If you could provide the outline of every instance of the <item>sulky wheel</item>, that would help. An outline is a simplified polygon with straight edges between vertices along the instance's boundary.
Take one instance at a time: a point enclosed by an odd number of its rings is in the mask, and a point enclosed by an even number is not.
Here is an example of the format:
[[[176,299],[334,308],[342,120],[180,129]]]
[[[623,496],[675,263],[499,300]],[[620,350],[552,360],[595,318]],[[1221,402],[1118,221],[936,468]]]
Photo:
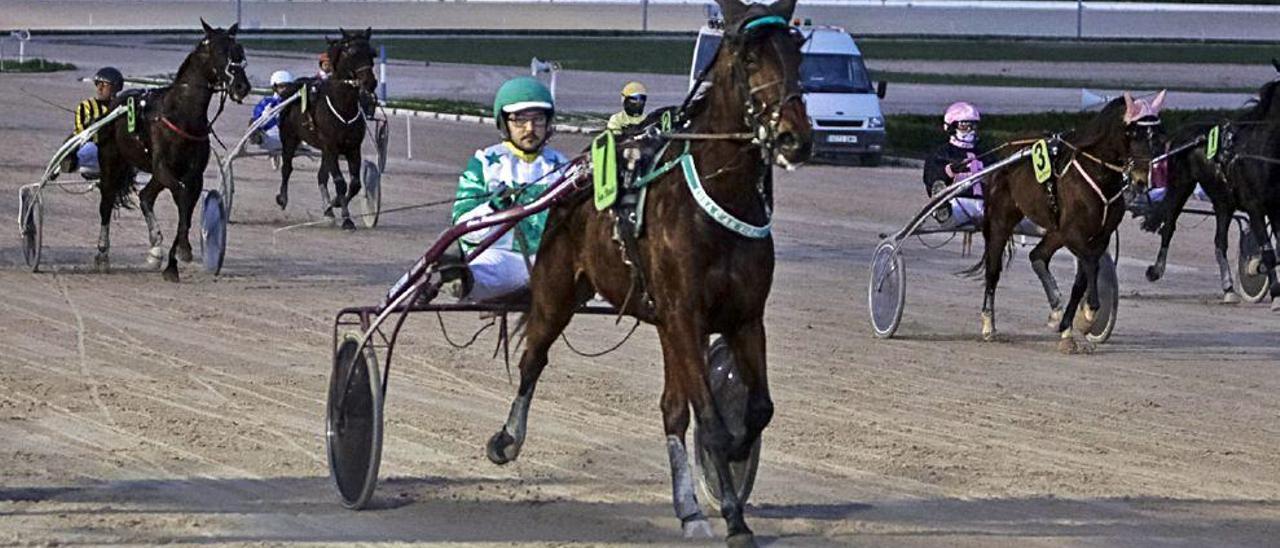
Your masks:
[[[375,132],[375,145],[377,152],[377,167],[380,172],[385,171],[389,137],[389,121],[384,120],[378,123]]]
[[[206,271],[216,275],[220,273],[225,255],[227,240],[227,222],[226,211],[220,193],[214,189],[205,194],[201,210],[201,243],[203,266]]]
[[[734,438],[744,437],[746,428],[747,390],[736,370],[731,350],[722,338],[717,338],[709,348],[707,358],[712,392],[722,419]],[[704,498],[718,513],[722,498],[719,474],[711,463],[710,451],[701,444],[695,420],[694,436],[695,474]],[[761,440],[758,436],[745,460],[729,463],[732,481],[739,502],[744,505],[752,492],[760,458]]]
[[[347,333],[335,349],[327,402],[326,425],[326,446],[331,476],[334,481],[343,506],[355,510],[364,508],[368,503],[376,486],[382,442],[383,414],[383,394],[379,367],[373,349],[366,345],[362,346],[360,336]]]
[[[1098,344],[1105,343],[1112,335],[1116,322],[1119,300],[1118,278],[1114,261],[1109,253],[1101,255],[1099,262],[1099,268],[1097,280],[1100,306],[1093,324],[1086,336],[1088,341]],[[1083,314],[1077,314],[1077,318],[1081,318]]]
[[[381,170],[372,162],[365,160],[362,164],[362,170],[361,179],[363,183],[363,188],[361,192],[353,201],[362,223],[367,228],[375,228],[378,222],[381,208],[381,195],[380,184]]]
[[[893,336],[900,324],[902,314],[905,303],[906,285],[905,269],[901,255],[897,252],[895,242],[885,241],[879,244],[873,253],[868,290],[868,301],[871,323],[876,338],[889,338]]]
[[[1242,227],[1240,231],[1238,249],[1238,256],[1237,269],[1238,283],[1234,285],[1236,293],[1247,302],[1254,303],[1262,301],[1269,292],[1269,277],[1263,270],[1260,247],[1257,238],[1248,227]]]
[[[34,188],[25,188],[20,191],[20,227],[23,244],[24,259],[33,272],[38,270],[41,257],[42,248],[43,208],[38,189]]]

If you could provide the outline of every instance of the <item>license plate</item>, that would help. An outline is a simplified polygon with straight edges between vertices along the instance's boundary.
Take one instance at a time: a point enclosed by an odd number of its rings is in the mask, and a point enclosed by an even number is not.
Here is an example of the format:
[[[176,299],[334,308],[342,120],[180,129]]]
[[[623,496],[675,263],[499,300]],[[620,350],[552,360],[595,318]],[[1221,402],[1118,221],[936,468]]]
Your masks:
[[[835,143],[845,143],[856,144],[858,141],[858,135],[844,135],[836,134],[834,135],[828,135],[828,142]]]

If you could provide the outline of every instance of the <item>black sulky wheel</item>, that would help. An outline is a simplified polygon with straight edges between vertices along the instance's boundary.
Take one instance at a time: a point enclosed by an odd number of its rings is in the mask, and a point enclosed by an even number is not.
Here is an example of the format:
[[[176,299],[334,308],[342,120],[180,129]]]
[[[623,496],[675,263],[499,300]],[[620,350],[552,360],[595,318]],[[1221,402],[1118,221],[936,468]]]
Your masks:
[[[225,255],[227,239],[227,223],[226,212],[220,193],[215,190],[206,192],[201,209],[201,250],[203,266],[206,271],[216,275],[220,273]]]
[[[367,506],[376,487],[382,442],[383,414],[383,394],[379,367],[373,349],[366,345],[362,347],[360,336],[347,333],[335,350],[327,402],[326,427],[326,445],[330,471],[343,506],[356,511]]]
[[[735,438],[745,435],[745,418],[747,402],[747,392],[736,370],[735,362],[730,349],[722,338],[717,338],[709,348],[707,360],[709,369],[711,388],[718,408],[727,427]],[[695,472],[703,498],[718,512],[720,508],[722,493],[719,474],[711,463],[711,453],[701,444],[696,425],[693,434],[695,462]],[[733,486],[739,502],[744,505],[752,492],[760,458],[761,440],[758,436],[745,460],[729,463]]]
[[[375,228],[378,222],[381,206],[381,197],[380,184],[381,170],[372,162],[365,160],[362,164],[362,172],[361,179],[363,183],[362,191],[353,201],[362,223],[367,228]]]
[[[1098,284],[1099,299],[1101,305],[1093,324],[1086,335],[1086,339],[1093,343],[1099,344],[1107,342],[1112,335],[1116,322],[1119,300],[1118,278],[1114,261],[1109,253],[1102,255],[1099,261]],[[1077,314],[1076,318],[1081,318],[1083,314]]]
[[[1260,247],[1257,238],[1248,227],[1241,227],[1239,237],[1237,270],[1238,282],[1235,286],[1235,290],[1240,297],[1246,301],[1252,303],[1261,302],[1267,295],[1269,291],[1269,277],[1263,270]]]
[[[901,255],[897,252],[895,242],[885,241],[880,243],[874,251],[871,266],[868,293],[868,302],[871,324],[876,338],[891,338],[899,327],[905,303],[906,287],[905,269]]]
[[[20,191],[20,226],[23,243],[24,259],[33,272],[38,270],[41,258],[42,244],[43,206],[37,188],[25,188]]]

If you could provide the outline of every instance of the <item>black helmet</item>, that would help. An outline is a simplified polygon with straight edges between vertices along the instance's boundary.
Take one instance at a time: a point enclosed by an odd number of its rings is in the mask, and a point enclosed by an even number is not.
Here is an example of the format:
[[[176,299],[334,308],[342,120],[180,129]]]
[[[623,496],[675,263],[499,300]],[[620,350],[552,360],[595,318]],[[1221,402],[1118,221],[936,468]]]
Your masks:
[[[121,72],[117,69],[113,67],[104,67],[97,71],[93,79],[95,83],[100,82],[106,82],[113,86],[117,91],[123,88],[124,78]]]

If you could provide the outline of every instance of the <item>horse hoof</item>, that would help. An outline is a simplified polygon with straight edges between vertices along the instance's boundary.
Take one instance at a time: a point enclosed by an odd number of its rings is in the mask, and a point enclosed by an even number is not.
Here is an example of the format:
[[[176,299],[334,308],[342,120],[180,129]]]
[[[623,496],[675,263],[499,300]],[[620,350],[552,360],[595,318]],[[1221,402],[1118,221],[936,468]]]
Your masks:
[[[334,218],[333,208],[331,207],[327,207],[322,211],[323,216],[330,218]]]
[[[174,283],[179,283],[180,279],[179,274],[176,268],[171,269],[167,269],[162,273],[164,280]]]
[[[286,209],[288,201],[288,196],[281,194],[277,194],[275,198],[276,203],[282,210]]]
[[[348,219],[344,219],[342,226],[343,230],[352,231],[356,230],[356,226],[351,219],[347,218]]]
[[[165,257],[165,253],[162,247],[157,246],[149,249],[146,259],[146,263],[151,267],[156,269],[160,268]]]
[[[703,539],[714,538],[714,533],[708,521],[705,517],[701,517],[688,520],[682,524],[683,536],[686,539]]]
[[[104,253],[100,253],[95,256],[94,263],[95,270],[102,273],[110,272],[109,256]]]
[[[1241,301],[1240,297],[1233,291],[1226,291],[1223,296],[1221,302],[1225,304],[1239,304]]]
[[[1082,354],[1093,354],[1096,349],[1096,345],[1086,340],[1078,343],[1077,346],[1077,353]]]
[[[176,254],[178,259],[183,262],[188,263],[193,262],[194,259],[192,250],[190,246],[186,245],[187,246],[179,246]]]
[[[1280,312],[1280,297],[1273,299],[1271,306],[1271,311],[1276,312]]]
[[[1061,338],[1058,344],[1058,348],[1059,352],[1068,355],[1078,354],[1079,348],[1074,338],[1072,337]]]
[[[1059,307],[1051,310],[1046,323],[1047,327],[1056,330],[1058,329],[1065,310],[1061,307]]]
[[[986,313],[981,313],[982,329],[982,339],[986,342],[990,342],[994,340],[997,332],[994,326],[994,320],[993,315]]]
[[[515,444],[515,439],[504,429],[493,435],[487,444],[486,451],[487,456],[492,463],[499,465],[503,465],[515,460],[519,454],[519,449]]]
[[[742,533],[738,534],[732,535],[726,539],[727,546],[731,548],[754,548],[758,546],[754,539],[754,535],[751,533]]]
[[[1145,274],[1148,281],[1153,282],[1158,281],[1162,276],[1162,272],[1153,265],[1150,265],[1146,270]]]

